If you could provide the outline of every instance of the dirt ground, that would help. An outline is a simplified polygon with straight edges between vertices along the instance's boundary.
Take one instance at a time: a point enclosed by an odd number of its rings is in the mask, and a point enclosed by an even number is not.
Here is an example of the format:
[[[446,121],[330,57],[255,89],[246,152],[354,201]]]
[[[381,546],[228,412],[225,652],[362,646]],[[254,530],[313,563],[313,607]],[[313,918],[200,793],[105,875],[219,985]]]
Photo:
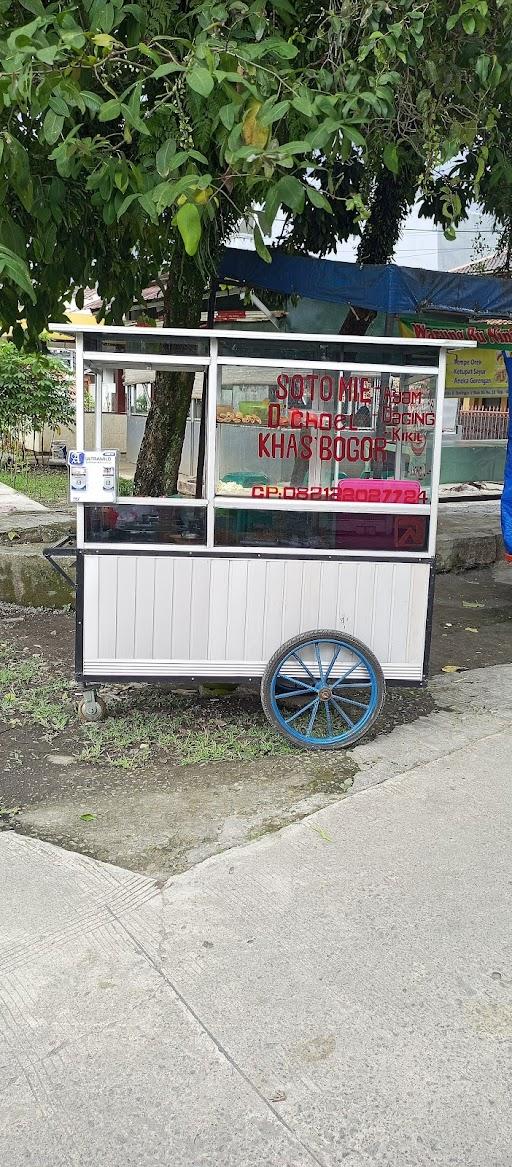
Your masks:
[[[242,689],[227,697],[215,697],[151,686],[106,687],[110,716],[101,726],[79,726],[74,709],[73,660],[74,615],[66,612],[30,611],[6,607],[0,610],[0,824],[124,866],[163,876],[182,870],[209,855],[282,826],[339,797],[350,788],[356,766],[350,751],[318,755],[292,750],[266,725],[256,692]],[[448,667],[472,668],[509,662],[512,658],[512,566],[498,565],[489,569],[437,577],[431,660],[432,674]],[[434,706],[428,689],[390,689],[376,732],[387,733],[396,725],[429,713]]]

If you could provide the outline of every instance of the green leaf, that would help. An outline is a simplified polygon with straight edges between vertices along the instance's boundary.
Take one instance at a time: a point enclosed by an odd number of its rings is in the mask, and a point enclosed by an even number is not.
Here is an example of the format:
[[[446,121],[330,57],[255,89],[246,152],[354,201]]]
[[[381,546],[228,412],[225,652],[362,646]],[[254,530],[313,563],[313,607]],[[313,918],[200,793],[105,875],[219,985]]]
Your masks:
[[[42,0],[20,0],[22,7],[36,16],[44,16],[44,5],[42,4]]]
[[[144,20],[145,14],[144,9],[137,3],[131,3],[124,5],[124,11],[134,16],[136,20],[140,23]]]
[[[50,94],[49,103],[50,108],[58,115],[65,118],[69,115],[69,109],[66,103],[59,94],[55,93]]]
[[[314,107],[311,98],[307,92],[302,92],[292,99],[292,107],[300,113],[309,118],[313,116],[314,112]]]
[[[219,117],[222,123],[228,131],[231,131],[234,125],[236,116],[238,111],[238,106],[234,103],[222,106],[219,112]]]
[[[279,181],[275,189],[275,197],[278,197],[281,203],[287,206],[296,213],[300,213],[304,210],[305,196],[305,189],[298,179],[291,175],[285,175]]]
[[[154,201],[148,191],[137,196],[139,203],[149,216],[153,222],[157,222],[157,213]],[[119,209],[118,218],[124,204],[122,203]]]
[[[92,37],[92,42],[96,45],[104,48],[111,49],[114,43],[114,39],[112,36],[105,34],[97,34]]]
[[[55,61],[58,51],[58,46],[50,46],[42,49],[38,49],[35,53],[36,60],[46,64],[52,65]]]
[[[102,214],[103,220],[107,226],[111,226],[116,219],[116,208],[114,202],[109,202],[104,205]]]
[[[20,226],[9,214],[4,207],[2,215],[0,219],[0,241],[23,260],[25,259],[26,251],[26,241],[24,232]]]
[[[354,145],[364,148],[366,147],[366,142],[364,137],[359,130],[358,130],[352,125],[343,125],[342,130],[343,136],[349,140]]]
[[[475,66],[475,71],[479,79],[484,84],[488,75],[491,62],[490,57],[482,53],[477,59]]]
[[[290,107],[290,103],[287,101],[282,101],[271,106],[264,111],[260,111],[258,115],[258,122],[263,126],[269,126],[282,117],[287,113]]]
[[[9,278],[23,291],[27,294],[34,304],[36,301],[35,293],[31,282],[28,268],[23,260],[7,247],[0,245],[0,274],[4,274]]]
[[[81,821],[90,822],[95,821],[96,817],[97,817],[96,814],[92,813],[85,813],[81,815],[80,816]]]
[[[15,137],[10,133],[6,133],[4,139],[9,157],[9,173],[12,178],[14,187],[19,195],[22,189],[27,186],[30,179],[30,174],[27,151]]]
[[[64,123],[64,118],[60,115],[55,113],[53,109],[49,109],[45,116],[43,123],[43,134],[45,139],[50,145],[54,145],[62,131]]]
[[[102,107],[102,102],[99,96],[89,91],[83,91],[82,96],[87,109],[93,113],[97,113]]]
[[[325,118],[318,126],[315,130],[308,135],[310,140],[310,146],[314,149],[324,147],[331,137],[333,135],[342,131],[348,136],[350,128],[344,126],[342,122],[337,119],[331,118]]]
[[[160,196],[163,196],[162,209],[166,206],[169,206],[180,194],[192,187],[198,185],[199,177],[197,173],[190,173],[185,175],[175,183],[164,182],[157,185],[152,191],[155,196],[155,203],[160,204]],[[167,167],[167,177],[181,166],[186,164],[189,160],[189,153],[184,151],[179,151],[170,158]],[[171,191],[174,191],[173,197],[168,197]],[[207,185],[212,181],[209,175]]]
[[[399,169],[399,163],[397,146],[393,143],[387,143],[384,148],[383,155],[383,163],[389,171],[396,175]]]
[[[214,81],[209,71],[205,68],[196,64],[187,74],[187,82],[191,89],[204,97],[208,97],[211,93],[214,87]]]
[[[131,205],[140,196],[136,193],[131,193],[124,198],[117,211],[117,219],[119,220],[125,212]]]
[[[275,36],[267,38],[261,45],[266,51],[266,53],[271,52],[283,59],[292,59],[296,57],[298,53],[297,47],[288,41]]]
[[[332,208],[327,198],[322,192],[315,188],[310,186],[306,186],[306,194],[311,204],[319,209],[327,210],[327,212],[332,213]]]
[[[175,202],[181,194],[187,194],[198,187],[199,183],[199,177],[197,173],[188,173],[183,176],[173,183],[165,181],[154,187],[151,193],[153,201],[158,213],[160,213]],[[206,176],[202,176],[201,183],[205,181]],[[211,176],[208,176],[210,183],[212,180]]]
[[[197,251],[201,236],[201,218],[197,207],[194,203],[186,203],[180,207],[175,217],[175,221],[183,241],[186,252],[189,256],[193,256]]]
[[[101,122],[106,122],[118,118],[121,113],[121,104],[118,100],[110,99],[102,105],[98,115],[98,120]]]
[[[254,241],[257,254],[267,263],[272,263],[272,258],[270,253],[264,242],[260,227],[255,223],[254,228]]]
[[[128,105],[123,103],[121,105],[121,110],[126,122],[130,127],[135,129],[140,133],[146,136],[150,136],[150,131],[138,113]]]
[[[171,159],[176,152],[176,142],[174,138],[169,138],[159,149],[156,156],[156,167],[159,174],[165,178],[169,172]]]
[[[301,140],[296,140],[282,144],[279,148],[280,154],[285,156],[303,154],[305,153],[310,154],[312,149],[311,142],[306,139]]]
[[[472,35],[475,31],[476,27],[476,22],[474,17],[471,14],[467,13],[462,16],[462,23],[464,30],[468,35]]]
[[[501,65],[499,61],[493,56],[493,62],[492,67],[489,74],[488,81],[489,85],[494,89],[498,84],[502,75],[503,70]]]
[[[270,0],[269,7],[274,9],[278,12],[284,13],[293,17],[296,17],[296,10],[288,0]]]
[[[259,220],[262,228],[266,234],[270,234],[276,216],[281,202],[279,194],[278,185],[277,183],[269,189],[263,211],[259,211]]]
[[[97,7],[99,7],[99,24],[103,31],[107,33],[110,33],[113,27],[115,19],[115,8],[113,3],[103,3]]]
[[[157,80],[161,78],[184,70],[184,66],[174,63],[167,64],[160,64],[151,75],[152,78]]]
[[[33,21],[25,25],[18,25],[14,30],[7,38],[7,44],[8,48],[14,51],[21,45],[29,43],[34,35],[41,27],[41,20],[38,18]]]
[[[81,29],[77,27],[76,29],[63,29],[60,33],[61,39],[66,46],[79,51],[86,43],[86,39],[84,34]]]

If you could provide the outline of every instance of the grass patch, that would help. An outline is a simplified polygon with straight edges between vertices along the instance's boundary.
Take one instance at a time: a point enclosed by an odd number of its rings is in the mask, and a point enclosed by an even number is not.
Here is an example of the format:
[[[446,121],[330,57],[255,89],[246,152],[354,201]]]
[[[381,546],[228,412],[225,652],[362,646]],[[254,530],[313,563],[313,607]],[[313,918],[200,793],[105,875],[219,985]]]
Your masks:
[[[290,748],[272,732],[264,718],[256,695],[229,698],[229,710],[222,702],[222,717],[219,712],[219,701],[149,688],[142,691],[148,704],[140,709],[128,698],[115,706],[106,722],[81,727],[85,741],[80,759],[85,761],[104,760],[126,769],[136,769],[152,760],[167,758],[173,764],[196,765],[226,760],[241,761],[290,752]],[[141,700],[137,694],[136,703]]]
[[[51,509],[59,509],[69,507],[69,496],[68,471],[63,469],[38,468],[34,466],[27,466],[17,470],[0,470],[0,483],[4,484]],[[119,478],[119,497],[125,497],[133,494],[133,480],[124,478]]]
[[[70,681],[50,673],[46,664],[39,655],[13,660],[11,646],[0,644],[0,713],[11,726],[17,726],[27,719],[44,731],[47,740],[52,740],[55,734],[61,732],[70,724],[74,713],[70,692],[72,685]]]
[[[45,742],[56,744],[86,763],[107,763],[118,768],[134,771],[152,763],[163,764],[200,765],[213,762],[253,760],[263,756],[287,754],[293,751],[266,723],[257,693],[235,692],[230,697],[221,699],[148,686],[137,689],[125,688],[113,691],[108,720],[101,723],[79,724],[74,706],[74,683],[57,668],[40,655],[26,655],[20,658],[13,644],[3,643],[0,647],[0,716],[9,727],[33,725],[35,731],[39,730]]]
[[[0,470],[0,483],[24,494],[33,500],[51,508],[57,508],[69,505],[68,494],[68,475],[64,469],[40,469],[29,467],[14,471]]]

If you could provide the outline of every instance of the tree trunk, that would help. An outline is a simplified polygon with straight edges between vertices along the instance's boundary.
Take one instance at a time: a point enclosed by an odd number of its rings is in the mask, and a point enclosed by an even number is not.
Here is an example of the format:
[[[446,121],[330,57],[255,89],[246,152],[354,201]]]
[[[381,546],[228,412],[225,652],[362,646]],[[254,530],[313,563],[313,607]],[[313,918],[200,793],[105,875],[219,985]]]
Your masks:
[[[399,240],[404,220],[413,202],[416,188],[416,171],[410,167],[404,167],[398,175],[393,175],[390,171],[383,167],[376,184],[372,199],[369,218],[367,219],[357,252],[357,263],[361,265],[370,264],[386,264],[391,263],[396,245]],[[348,314],[340,330],[340,334],[349,335],[364,335],[377,313],[372,310],[350,307]]]
[[[205,370],[203,377],[200,424],[198,444],[198,452],[196,474],[195,494],[196,498],[201,498],[203,491],[205,460],[208,392],[209,379],[208,370]],[[217,289],[217,281],[212,276],[208,301],[206,325],[208,329],[213,329],[214,324]]]
[[[177,493],[178,477],[187,420],[190,408],[195,372],[157,370],[152,400],[138,457],[134,481],[135,496],[166,497]],[[197,266],[192,259],[184,257],[178,270],[172,265],[164,295],[164,327],[195,328],[200,326],[204,283]]]

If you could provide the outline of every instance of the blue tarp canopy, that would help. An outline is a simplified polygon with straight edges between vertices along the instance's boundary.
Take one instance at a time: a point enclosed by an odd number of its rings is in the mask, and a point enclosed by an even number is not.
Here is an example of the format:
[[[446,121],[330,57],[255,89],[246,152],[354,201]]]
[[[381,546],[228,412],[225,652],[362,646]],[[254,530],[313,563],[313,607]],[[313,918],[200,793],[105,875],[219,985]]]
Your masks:
[[[387,265],[358,265],[353,263],[289,256],[274,250],[271,264],[266,263],[253,251],[226,247],[222,257],[219,273],[219,279],[233,280],[247,286],[315,300],[346,304],[394,315],[432,311],[471,314],[496,318],[512,315],[512,279],[438,272],[416,268]]]

